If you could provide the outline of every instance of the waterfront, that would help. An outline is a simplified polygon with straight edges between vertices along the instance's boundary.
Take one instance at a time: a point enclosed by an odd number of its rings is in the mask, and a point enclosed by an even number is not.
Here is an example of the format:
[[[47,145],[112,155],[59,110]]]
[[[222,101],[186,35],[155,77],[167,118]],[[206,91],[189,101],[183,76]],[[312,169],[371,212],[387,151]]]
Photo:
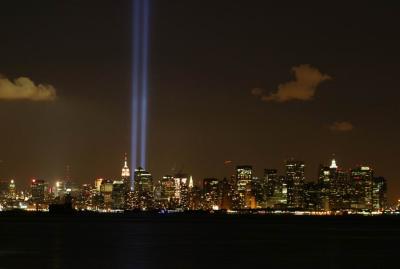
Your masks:
[[[390,268],[395,264],[397,249],[396,245],[400,237],[400,218],[394,217],[317,217],[295,216],[265,216],[189,215],[99,215],[53,216],[46,214],[37,215],[12,215],[0,216],[0,268],[231,268],[250,268],[254,267],[271,268]]]

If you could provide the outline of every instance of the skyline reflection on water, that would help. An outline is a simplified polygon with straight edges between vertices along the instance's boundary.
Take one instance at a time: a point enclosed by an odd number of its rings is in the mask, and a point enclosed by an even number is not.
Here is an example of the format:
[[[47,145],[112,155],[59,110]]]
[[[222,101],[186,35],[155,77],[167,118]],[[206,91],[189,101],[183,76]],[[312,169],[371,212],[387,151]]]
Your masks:
[[[60,217],[43,215],[39,216],[0,216],[0,268],[186,268],[249,268],[253,267],[274,268],[386,268],[396,260],[397,249],[395,245],[400,237],[400,218],[286,217],[248,216],[146,216],[142,217],[112,216],[80,216]]]

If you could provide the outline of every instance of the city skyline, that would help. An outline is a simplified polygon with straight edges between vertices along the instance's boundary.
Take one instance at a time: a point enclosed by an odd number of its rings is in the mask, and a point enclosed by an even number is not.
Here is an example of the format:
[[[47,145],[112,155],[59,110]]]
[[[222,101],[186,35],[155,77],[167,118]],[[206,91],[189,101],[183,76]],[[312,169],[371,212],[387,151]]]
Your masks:
[[[152,174],[150,169],[145,169],[150,172],[155,180],[158,180],[165,176],[184,173],[190,175],[191,178],[196,186],[201,187],[205,179],[213,178],[221,181],[224,179],[229,178],[235,175],[237,166],[249,166],[252,170],[252,174],[255,178],[259,178],[265,176],[265,171],[270,169],[275,170],[282,175],[284,174],[286,163],[291,160],[296,160],[301,161],[304,165],[304,182],[315,183],[319,181],[321,167],[335,166],[335,168],[346,173],[350,174],[355,167],[368,167],[375,171],[374,167],[375,166],[363,163],[359,163],[351,167],[343,167],[338,160],[335,154],[332,154],[330,159],[326,162],[320,162],[315,172],[315,176],[308,176],[312,173],[307,169],[307,164],[299,159],[292,157],[286,159],[282,161],[282,165],[279,167],[266,166],[263,168],[259,168],[255,169],[254,165],[245,162],[241,163],[236,163],[231,160],[224,160],[223,166],[226,174],[220,176],[203,173],[207,176],[199,177],[195,176],[190,172],[182,168],[167,170],[160,176]],[[52,178],[39,176],[32,176],[26,179],[20,180],[14,177],[6,178],[0,178],[0,180],[12,180],[13,184],[19,182],[19,188],[26,189],[30,185],[32,180],[44,180],[54,185],[58,182],[72,182],[75,184],[91,184],[98,179],[117,180],[129,179],[131,189],[134,185],[134,172],[145,168],[139,166],[132,169],[128,166],[129,161],[128,154],[124,153],[122,171],[120,175],[106,176],[97,174],[97,176],[87,179],[82,182],[79,180],[77,181],[71,174],[71,165],[66,165],[63,174]],[[399,197],[397,193],[392,193],[392,198],[390,195],[390,186],[388,189],[388,200],[389,204],[394,205],[399,201]]]
[[[1,2],[0,29],[0,268],[7,268],[261,268],[396,268],[400,232],[400,169],[396,166],[400,148],[399,78],[400,62],[400,2],[351,0],[346,2],[239,0],[44,0],[37,1],[14,0]]]
[[[107,176],[105,175],[99,177],[101,178],[108,178],[116,179],[120,177],[131,176],[130,170],[132,167],[128,165],[130,163],[129,158],[127,153],[124,153],[121,163],[123,164],[122,169],[122,174],[117,176],[119,170],[115,172],[113,176]],[[349,171],[353,168],[349,167],[345,167],[337,165],[340,161],[335,154],[332,154],[330,159],[325,162],[319,162],[315,173],[315,177],[311,176],[305,177],[309,181],[316,181],[318,177],[318,171],[319,167],[324,165],[328,166],[332,164],[332,161],[335,161],[335,165],[342,170]],[[256,167],[254,165],[248,162],[237,163],[232,160],[224,160],[221,166],[225,168],[220,170],[232,170],[230,175],[228,171],[228,173],[223,175],[222,178],[231,176],[234,172],[234,168],[237,166],[250,165],[248,166]],[[77,180],[71,174],[71,167],[69,164],[65,164],[63,172],[51,177],[65,180],[69,181],[70,179]],[[263,171],[266,169],[272,169],[283,170],[285,163],[289,160],[302,160],[294,157],[290,157],[281,161],[281,167],[275,167],[266,165],[262,168],[259,168],[256,170]],[[182,165],[181,168],[174,168],[164,172],[161,176],[170,173],[179,173],[183,172],[191,174],[190,171],[186,171]],[[351,167],[364,166],[373,167],[373,165],[365,163],[357,163]],[[26,179],[22,179],[28,182],[33,178],[40,178],[45,176],[33,175]],[[201,177],[195,177],[199,180],[217,175],[212,175],[205,173],[205,176]],[[145,168],[140,165],[133,169],[133,170]],[[15,180],[17,178],[12,176],[7,178]],[[312,173],[308,172],[305,172],[306,175]],[[82,177],[77,176],[78,179]],[[305,170],[307,171],[307,167]],[[149,171],[152,169],[148,169]]]
[[[300,160],[290,159],[285,161],[285,171],[271,168],[264,169],[263,176],[258,176],[251,165],[236,165],[234,174],[220,179],[213,177],[203,178],[198,185],[194,183],[193,176],[180,170],[156,179],[148,170],[139,166],[131,171],[128,165],[128,159],[126,153],[120,175],[116,178],[96,178],[92,183],[79,185],[69,174],[53,183],[43,179],[32,178],[28,189],[18,189],[16,180],[0,180],[0,211],[17,210],[61,212],[85,211],[108,212],[126,212],[139,211],[164,212],[207,211],[212,212],[222,210],[229,213],[246,212],[251,211],[261,213],[280,213],[291,214],[295,213],[324,215],[329,214],[397,214],[400,200],[395,204],[388,202],[387,195],[388,188],[386,178],[377,175],[370,166],[357,166],[347,171],[340,168],[334,157],[329,165],[320,165],[317,180],[307,182],[305,174],[305,163]]]
[[[398,95],[396,74],[400,57],[398,49],[396,3],[389,5],[351,2],[345,9],[337,5],[327,9],[322,5],[294,5],[289,8],[285,3],[267,3],[257,0],[251,5],[241,5],[234,1],[216,1],[191,2],[154,0],[151,5],[149,55],[149,116],[147,143],[148,169],[158,178],[172,169],[189,171],[197,179],[213,176],[220,178],[228,174],[224,161],[231,160],[236,164],[250,163],[260,173],[266,167],[283,167],[283,160],[292,157],[305,161],[307,178],[315,179],[320,161],[335,153],[342,167],[351,168],[361,163],[383,172],[388,181],[391,201],[396,200],[400,191],[399,172],[393,161],[400,153],[397,139],[399,135],[397,105]],[[63,175],[66,165],[70,165],[72,176],[81,184],[90,178],[102,176],[112,178],[120,164],[121,156],[131,147],[132,25],[132,1],[125,0],[116,4],[105,1],[91,2],[33,3],[4,3],[5,14],[0,19],[4,27],[0,67],[2,91],[0,97],[0,118],[2,125],[0,136],[0,177],[22,180],[32,177],[55,178]],[[33,86],[37,95],[9,94],[17,85]]]
[[[204,191],[206,181],[211,179],[217,182],[222,182],[233,177],[237,177],[238,169],[250,169],[250,175],[243,177],[244,184],[240,184],[240,178],[238,178],[238,188],[241,185],[244,191],[248,184],[253,184],[259,180],[264,180],[270,171],[278,177],[290,178],[290,168],[288,168],[288,163],[298,164],[301,165],[302,181],[304,184],[313,183],[320,183],[322,177],[324,177],[324,171],[328,171],[328,175],[332,169],[344,175],[343,180],[350,180],[351,174],[357,169],[374,172],[374,168],[366,165],[360,165],[347,169],[344,168],[339,165],[334,154],[329,164],[323,163],[319,165],[316,177],[311,179],[306,177],[306,165],[303,161],[290,158],[284,161],[284,170],[277,167],[265,167],[262,172],[257,172],[251,164],[243,165],[233,164],[231,160],[224,163],[231,166],[231,173],[220,178],[210,175],[207,177],[194,179],[190,171],[179,170],[167,172],[161,177],[154,177],[149,170],[147,171],[141,166],[135,168],[131,170],[128,165],[129,160],[127,154],[125,154],[120,176],[116,176],[109,178],[103,177],[99,177],[84,183],[82,186],[92,185],[97,186],[97,180],[112,180],[109,182],[121,182],[124,186],[125,190],[134,190],[139,187],[135,181],[137,174],[141,171],[146,172],[151,179],[151,184],[156,186],[157,182],[161,182],[163,178],[175,175],[186,175],[191,178],[189,185],[192,189],[195,185]],[[66,172],[64,176],[53,179],[48,179],[35,177],[31,177],[26,183],[30,184],[38,180],[50,183],[48,191],[56,194],[60,184],[63,186],[66,184],[72,184],[76,187],[80,188],[78,183],[71,177],[70,170],[70,166],[66,166]],[[3,184],[11,184],[13,191],[18,190],[16,187],[17,183],[15,179],[0,179]],[[24,187],[19,186],[19,189],[26,190],[28,186],[21,185]],[[387,187],[385,187],[385,199],[387,199]],[[393,201],[387,201],[389,204],[394,205]],[[386,182],[385,177],[377,177],[382,179]],[[147,190],[152,193],[155,190]],[[253,195],[256,195],[253,190]]]

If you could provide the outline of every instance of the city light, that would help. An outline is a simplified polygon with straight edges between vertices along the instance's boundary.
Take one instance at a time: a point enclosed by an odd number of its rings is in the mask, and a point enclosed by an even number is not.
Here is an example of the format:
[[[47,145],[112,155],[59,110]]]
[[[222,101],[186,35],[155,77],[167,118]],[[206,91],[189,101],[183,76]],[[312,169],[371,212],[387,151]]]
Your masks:
[[[230,179],[206,178],[196,184],[192,175],[180,172],[173,175],[166,175],[157,180],[150,172],[141,167],[134,169],[133,175],[135,187],[131,189],[131,175],[126,155],[122,167],[120,177],[112,179],[102,178],[95,179],[92,184],[84,184],[79,186],[69,179],[56,179],[54,188],[50,188],[47,180],[32,178],[29,189],[18,192],[16,188],[16,183],[15,179],[0,181],[0,203],[3,211],[18,209],[30,211],[52,211],[56,210],[95,211],[105,213],[117,213],[134,210],[152,212],[175,213],[188,211],[223,212],[230,214],[284,214],[322,216],[331,215],[348,215],[357,214],[367,216],[387,214],[395,214],[400,206],[400,202],[395,206],[390,206],[387,201],[387,188],[386,179],[375,175],[372,168],[365,166],[358,166],[349,170],[341,169],[334,160],[327,166],[320,165],[318,172],[318,178],[312,181],[306,180],[305,173],[306,166],[304,162],[292,159],[286,160],[283,172],[279,174],[277,169],[264,169],[264,173],[258,177],[252,165],[237,165],[234,175]]]

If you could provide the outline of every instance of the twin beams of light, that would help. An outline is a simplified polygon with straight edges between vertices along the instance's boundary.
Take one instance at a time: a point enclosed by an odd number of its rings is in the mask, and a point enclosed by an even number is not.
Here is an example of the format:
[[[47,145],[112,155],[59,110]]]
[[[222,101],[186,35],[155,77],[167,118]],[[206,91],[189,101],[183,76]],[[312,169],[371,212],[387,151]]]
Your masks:
[[[131,117],[132,121],[131,126],[131,164],[133,169],[139,166],[146,168],[146,155],[148,110],[148,79],[149,45],[149,16],[150,0],[133,0],[133,20],[132,61],[132,113]]]

